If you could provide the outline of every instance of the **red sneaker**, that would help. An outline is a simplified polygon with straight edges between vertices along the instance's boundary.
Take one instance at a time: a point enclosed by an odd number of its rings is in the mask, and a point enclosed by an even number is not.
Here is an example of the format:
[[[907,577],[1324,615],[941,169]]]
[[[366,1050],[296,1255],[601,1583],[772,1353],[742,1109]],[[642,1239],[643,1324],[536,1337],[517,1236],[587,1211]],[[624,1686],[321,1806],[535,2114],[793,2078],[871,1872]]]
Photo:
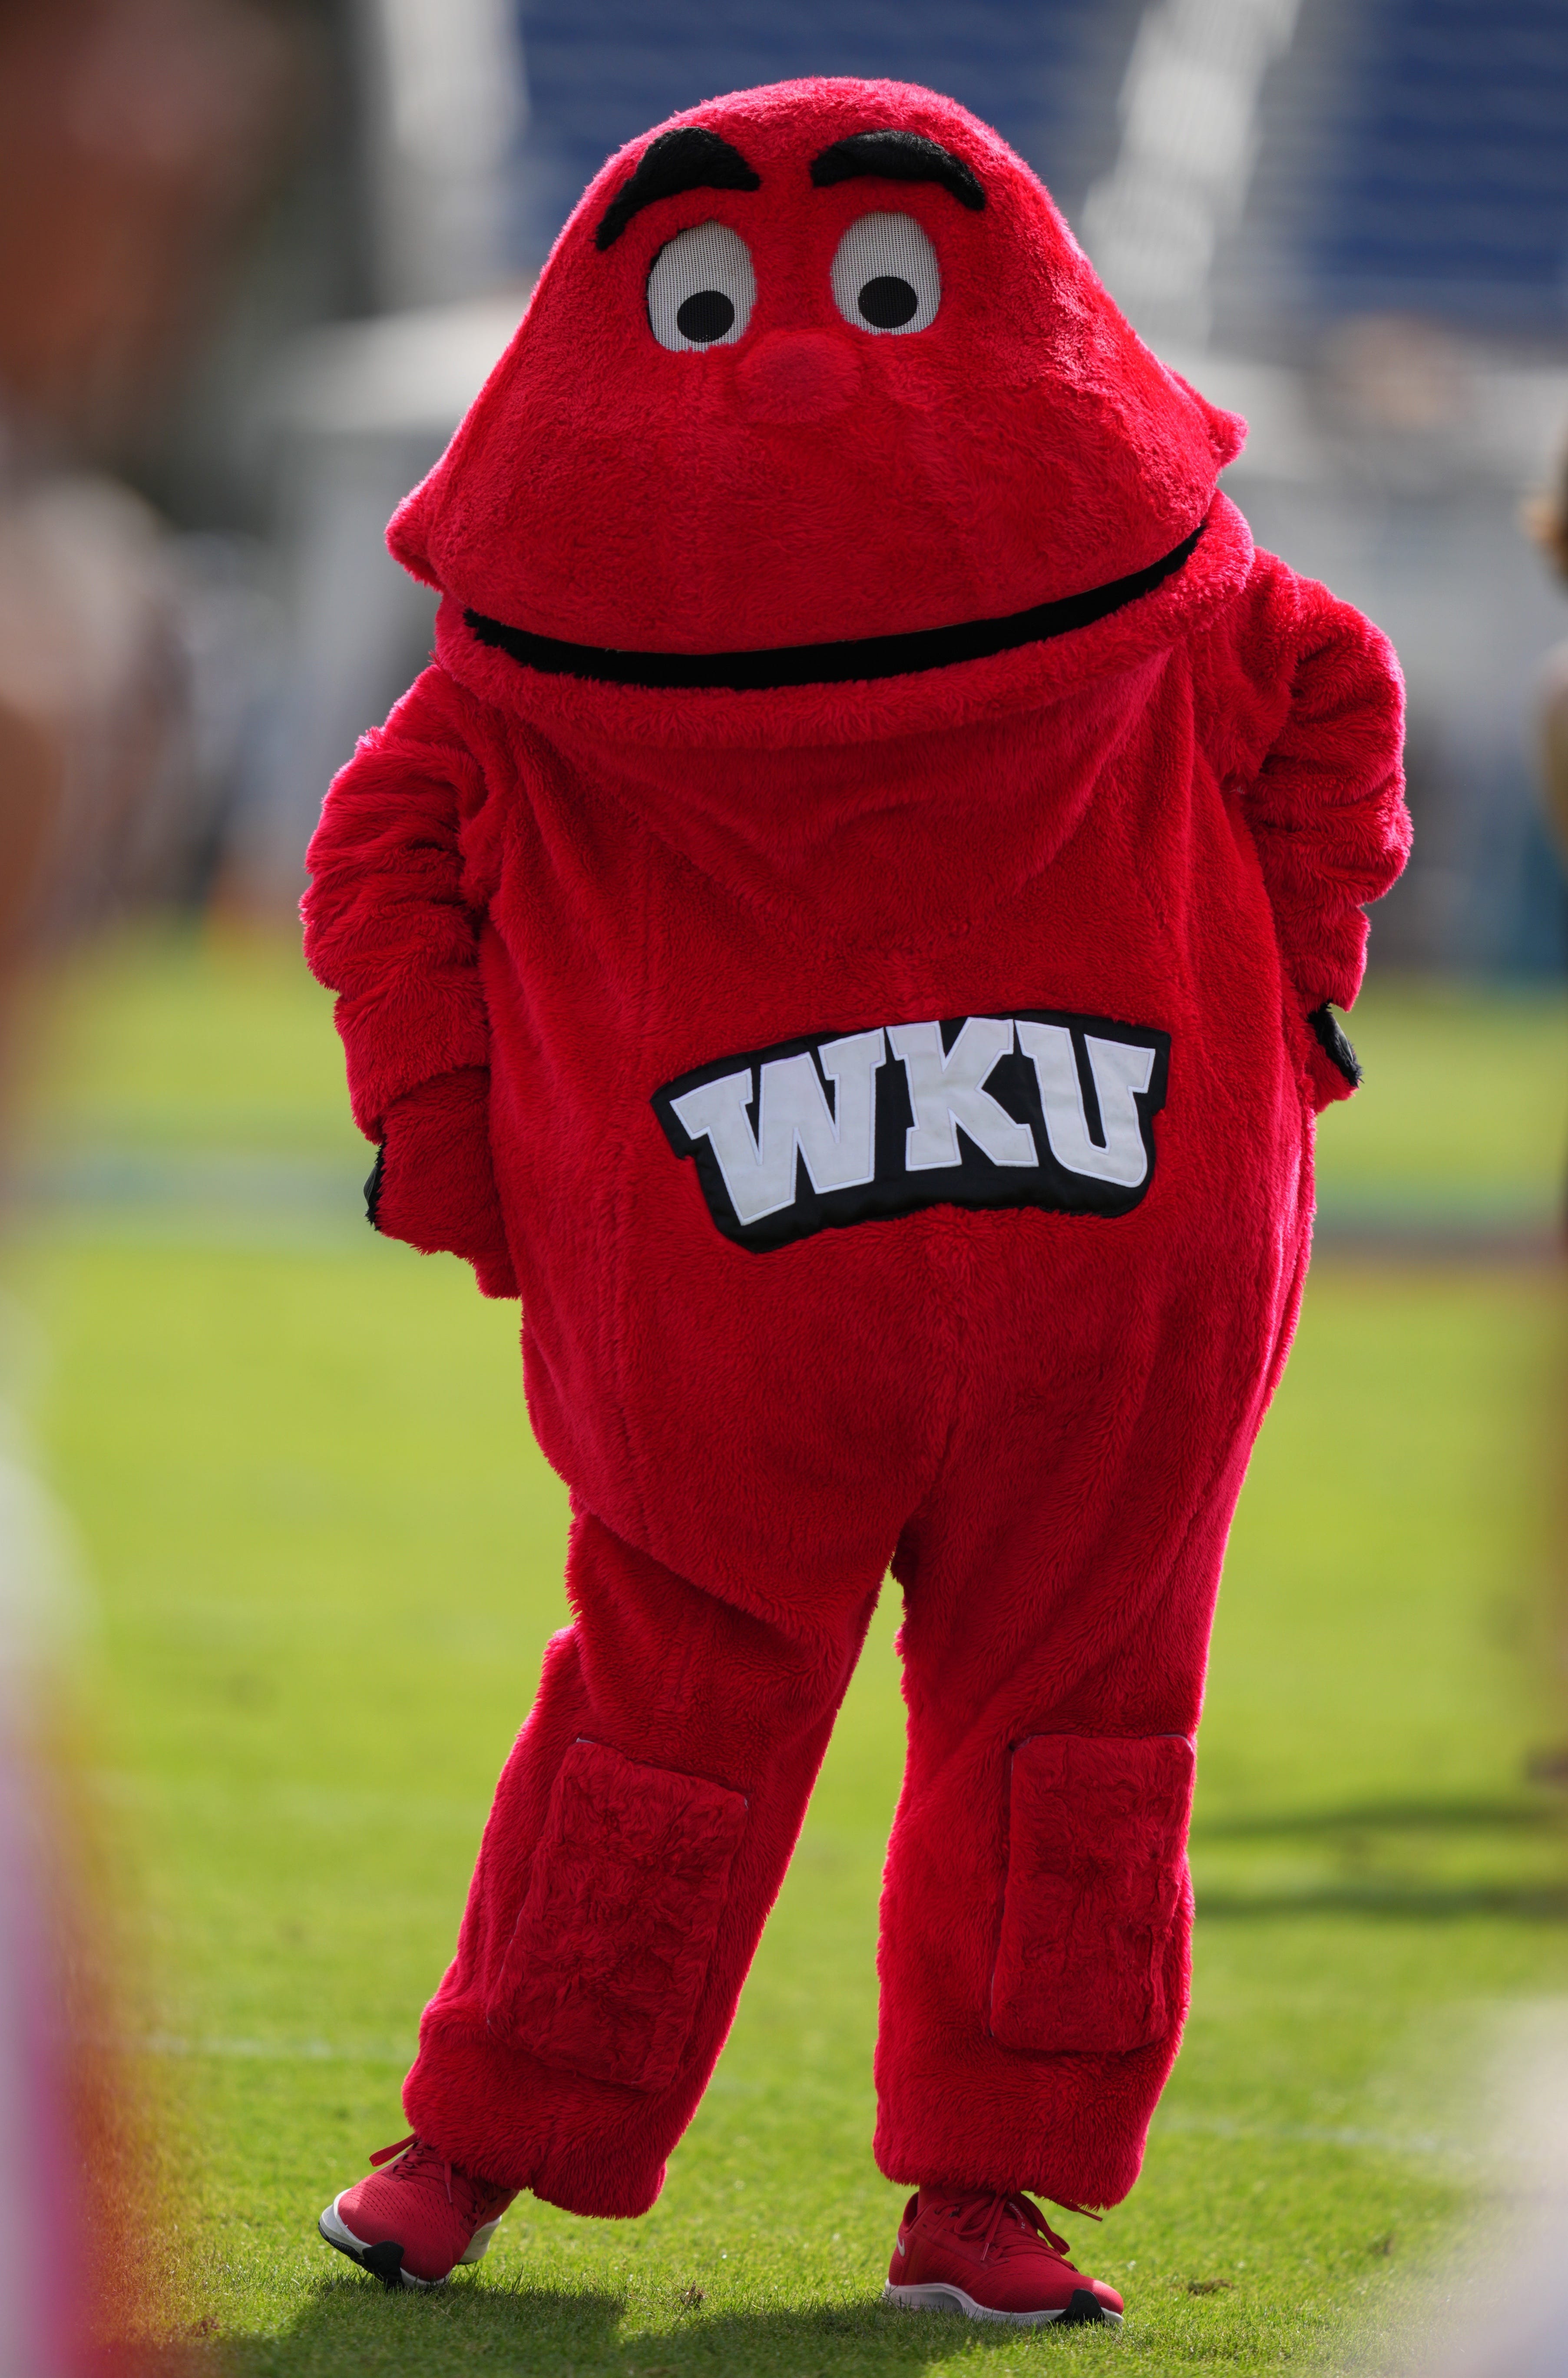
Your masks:
[[[1022,2193],[922,2187],[904,2209],[883,2299],[909,2310],[957,2311],[971,2318],[1017,2324],[1122,2323],[1123,2299],[1111,2288],[1083,2274],[1069,2264],[1067,2242],[1054,2233],[1035,2204]]]
[[[373,2168],[390,2163],[339,2195],[322,2213],[317,2226],[324,2240],[391,2288],[430,2287],[444,2283],[456,2264],[479,2263],[516,2192],[497,2188],[455,2168],[434,2148],[411,2137],[371,2156]]]

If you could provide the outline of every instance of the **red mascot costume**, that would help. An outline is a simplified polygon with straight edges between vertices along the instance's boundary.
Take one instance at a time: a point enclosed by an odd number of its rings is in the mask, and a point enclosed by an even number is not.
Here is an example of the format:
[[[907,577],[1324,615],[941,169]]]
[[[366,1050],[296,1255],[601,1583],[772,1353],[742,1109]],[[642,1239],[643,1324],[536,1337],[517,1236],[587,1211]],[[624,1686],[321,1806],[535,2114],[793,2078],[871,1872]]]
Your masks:
[[[495,1798],[454,1961],[425,2015],[401,2158],[335,2200],[323,2233],[389,2283],[429,2283],[477,2253],[519,2189],[585,2216],[644,2212],[712,2072],[887,1570],[902,1583],[909,1754],[881,1908],[879,2165],[916,2190],[892,2260],[894,2299],[1023,2320],[1119,2318],[1115,2292],[1075,2270],[1024,2189],[1077,2207],[1115,2204],[1131,2187],[1187,2007],[1191,1903],[1184,1851],[1206,1649],[1227,1531],[1255,1433],[1286,1355],[1309,1249],[1312,1113],[1357,1079],[1330,1005],[1356,996],[1371,901],[1403,862],[1399,680],[1389,645],[1359,614],[1260,551],[1215,479],[1243,435],[1139,343],[1029,170],[955,103],[901,84],[812,79],[697,107],[606,164],[565,228],[515,338],[438,465],[392,522],[392,552],[441,595],[435,662],[335,782],[309,856],[308,958],[338,1000],[356,1119],[380,1148],[369,1196],[382,1231],[471,1258],[487,1294],[522,1297],[525,1387],[538,1439],[572,1490],[571,1608]]]

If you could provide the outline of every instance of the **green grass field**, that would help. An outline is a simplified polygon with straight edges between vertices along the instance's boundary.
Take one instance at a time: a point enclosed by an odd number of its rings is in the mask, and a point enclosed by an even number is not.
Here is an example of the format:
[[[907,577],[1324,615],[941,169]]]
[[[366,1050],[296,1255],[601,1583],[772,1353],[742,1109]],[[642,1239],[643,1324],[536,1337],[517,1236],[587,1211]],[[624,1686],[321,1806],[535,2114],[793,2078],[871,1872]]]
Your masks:
[[[891,1594],[877,1625],[715,2082],[647,2219],[599,2226],[521,2199],[485,2264],[436,2297],[388,2296],[319,2245],[315,2215],[402,2125],[398,2092],[420,2007],[448,1957],[492,1782],[530,1700],[544,1638],[560,1623],[564,1497],[526,1434],[511,1307],[483,1304],[461,1267],[374,1240],[358,1216],[366,1154],[348,1125],[328,1006],[283,944],[133,943],[78,969],[38,1067],[34,1217],[15,1238],[9,1274],[43,1349],[32,1399],[41,1460],[76,1524],[100,1617],[94,1687],[106,1820],[139,1879],[147,1976],[132,2017],[165,2128],[179,2321],[199,2368],[264,2372],[826,2373],[1113,2365],[1132,2372],[1350,2367],[1399,2311],[1400,2283],[1483,2218],[1476,2108],[1456,2084],[1500,2009],[1568,1990],[1568,1905],[1560,1797],[1525,1783],[1526,1755],[1568,1735],[1555,1695],[1559,1573],[1550,1533],[1568,1362],[1557,1275],[1546,1263],[1321,1260],[1292,1363],[1244,1494],[1221,1599],[1192,1855],[1199,1899],[1194,2014],[1137,2192],[1095,2231],[1066,2229],[1130,2300],[1125,2330],[1011,2335],[879,2306],[899,2197],[871,2166],[874,1903],[902,1751]],[[1370,994],[1356,1022],[1370,1084],[1323,1132],[1325,1214],[1385,1230],[1408,1215],[1545,1235],[1568,1131],[1568,1013],[1560,1000],[1404,991]]]

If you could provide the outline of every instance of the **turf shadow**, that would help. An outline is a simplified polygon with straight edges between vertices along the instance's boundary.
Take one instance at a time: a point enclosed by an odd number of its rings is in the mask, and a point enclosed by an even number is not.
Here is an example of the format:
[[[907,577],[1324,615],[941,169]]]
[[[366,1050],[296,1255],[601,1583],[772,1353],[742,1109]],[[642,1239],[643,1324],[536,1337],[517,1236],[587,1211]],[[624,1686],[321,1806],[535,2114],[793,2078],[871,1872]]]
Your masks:
[[[628,2299],[610,2291],[570,2291],[461,2279],[436,2296],[393,2295],[355,2278],[323,2280],[284,2331],[267,2337],[229,2339],[182,2363],[189,2378],[334,2378],[339,2372],[379,2378],[459,2378],[484,2370],[528,2374],[527,2378],[863,2378],[863,2373],[915,2373],[966,2349],[1017,2342],[1011,2332],[892,2310],[880,2302],[726,2312],[684,2306],[671,2294],[671,2325],[656,2333],[622,2333]],[[1053,2352],[1114,2349],[1116,2331],[1092,2328],[1041,2336]]]
[[[1497,1882],[1417,1883],[1390,1879],[1270,1890],[1199,1889],[1196,1912],[1200,1924],[1247,1919],[1308,1918],[1335,1916],[1445,1922],[1485,1916],[1553,1924],[1568,1923],[1568,1889],[1559,1884]]]
[[[1394,1799],[1328,1808],[1199,1818],[1192,1828],[1192,1842],[1324,1838],[1385,1832],[1449,1833],[1495,1831],[1557,1833],[1564,1831],[1568,1814],[1561,1794],[1549,1801],[1472,1797],[1440,1800]]]

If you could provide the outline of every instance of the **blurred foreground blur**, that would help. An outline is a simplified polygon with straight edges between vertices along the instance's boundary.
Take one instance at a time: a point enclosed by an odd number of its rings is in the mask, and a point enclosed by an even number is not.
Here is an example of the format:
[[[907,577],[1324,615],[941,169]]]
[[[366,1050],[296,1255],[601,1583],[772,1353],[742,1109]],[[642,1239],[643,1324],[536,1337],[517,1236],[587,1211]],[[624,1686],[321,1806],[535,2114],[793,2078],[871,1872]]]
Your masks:
[[[272,176],[305,53],[297,34],[268,10],[170,0],[119,6],[55,0],[0,11],[0,1162],[10,1163],[14,1096],[37,1039],[44,975],[64,949],[129,907],[188,898],[241,737],[221,677],[202,665],[227,601],[233,631],[256,597],[178,540],[132,478],[225,283],[235,239]],[[0,1387],[0,2369],[7,2378],[66,2378],[150,2367],[162,2284],[153,2104],[126,2048],[140,1933],[117,1881],[115,1843],[92,1796],[86,1746],[100,1730],[83,1688],[70,1531],[32,1473],[17,1399],[29,1325],[7,1298]]]

